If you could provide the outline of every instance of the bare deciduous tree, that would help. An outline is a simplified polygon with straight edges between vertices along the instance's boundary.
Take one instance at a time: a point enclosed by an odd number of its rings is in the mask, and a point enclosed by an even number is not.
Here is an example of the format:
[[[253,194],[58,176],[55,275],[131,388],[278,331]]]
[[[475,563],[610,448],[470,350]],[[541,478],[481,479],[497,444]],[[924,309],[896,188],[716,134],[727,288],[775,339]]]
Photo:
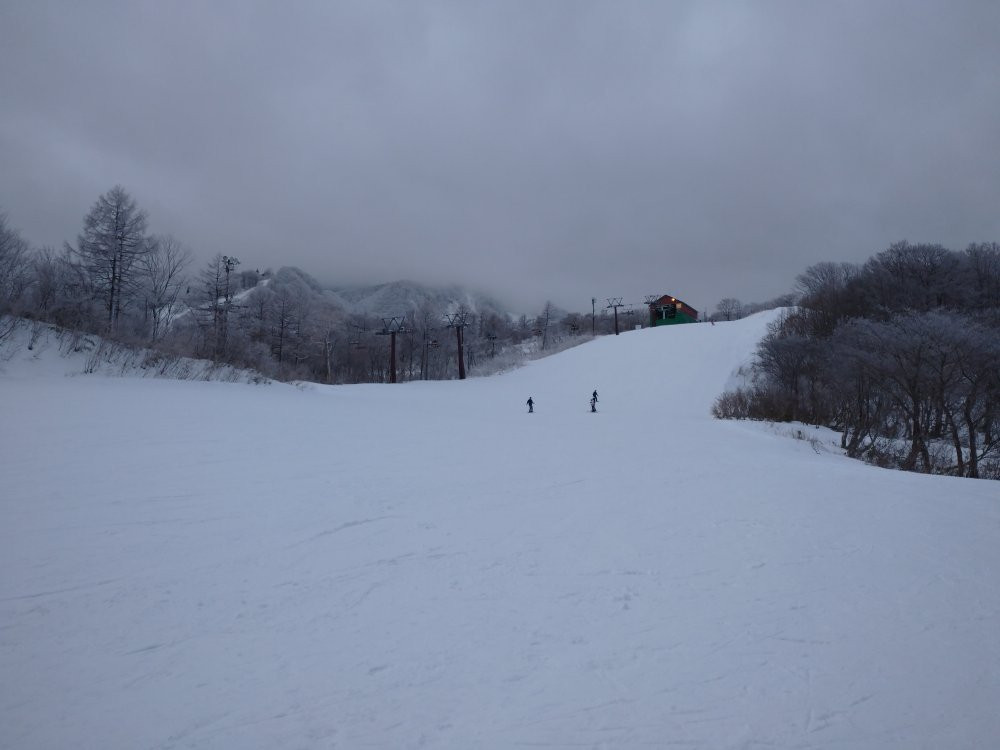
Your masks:
[[[202,303],[200,309],[207,348],[215,360],[225,359],[228,344],[229,319],[233,306],[233,299],[236,291],[234,270],[240,262],[236,257],[217,254],[208,264],[200,275],[202,290]]]
[[[122,312],[136,290],[136,274],[139,259],[151,250],[147,233],[147,215],[120,185],[100,196],[84,219],[84,230],[78,237],[77,246],[74,250],[87,273],[96,296],[102,300],[107,312],[107,328],[112,331],[116,328]]]
[[[545,305],[542,313],[539,317],[536,323],[542,332],[542,341],[541,345],[542,351],[546,349],[549,342],[549,331],[550,321],[553,316],[554,310],[554,306],[551,301],[547,301]]]
[[[9,226],[5,214],[0,213],[0,313],[15,311],[30,282],[27,259],[30,247],[17,230]]]
[[[743,317],[743,304],[738,299],[732,298],[724,298],[718,302],[716,310],[716,315],[720,320],[730,321],[739,319]]]
[[[151,251],[142,257],[141,262],[144,275],[146,306],[150,318],[149,333],[149,342],[154,345],[164,333],[165,323],[169,323],[175,311],[180,293],[185,284],[184,272],[191,259],[191,252],[172,236],[166,235],[153,238]]]

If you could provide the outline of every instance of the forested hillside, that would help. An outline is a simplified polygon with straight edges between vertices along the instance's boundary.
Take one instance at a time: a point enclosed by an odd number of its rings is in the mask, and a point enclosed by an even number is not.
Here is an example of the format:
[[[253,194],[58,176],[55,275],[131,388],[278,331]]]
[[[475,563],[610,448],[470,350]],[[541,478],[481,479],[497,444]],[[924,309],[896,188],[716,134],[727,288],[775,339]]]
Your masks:
[[[1000,244],[975,244],[960,253],[935,245],[899,243],[880,253],[863,265],[824,263],[812,267],[798,277],[799,307],[777,321],[759,347],[755,368],[759,380],[754,386],[723,395],[715,407],[716,415],[785,421],[794,420],[829,426],[841,432],[846,453],[884,466],[972,477],[1000,478]]]

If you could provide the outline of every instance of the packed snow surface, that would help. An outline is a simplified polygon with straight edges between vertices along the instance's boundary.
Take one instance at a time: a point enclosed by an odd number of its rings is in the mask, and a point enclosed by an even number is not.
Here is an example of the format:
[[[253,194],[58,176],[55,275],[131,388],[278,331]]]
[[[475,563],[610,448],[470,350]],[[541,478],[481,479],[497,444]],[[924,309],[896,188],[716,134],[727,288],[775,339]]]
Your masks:
[[[21,356],[0,365],[0,746],[7,748],[552,748],[983,748],[1000,746],[1000,484],[879,470],[841,456],[826,440],[798,440],[762,425],[714,421],[708,409],[766,329],[767,314],[728,324],[658,328],[602,338],[502,376],[464,381],[333,387],[189,382],[91,375],[66,377],[72,360]],[[599,390],[598,414],[587,402]]]

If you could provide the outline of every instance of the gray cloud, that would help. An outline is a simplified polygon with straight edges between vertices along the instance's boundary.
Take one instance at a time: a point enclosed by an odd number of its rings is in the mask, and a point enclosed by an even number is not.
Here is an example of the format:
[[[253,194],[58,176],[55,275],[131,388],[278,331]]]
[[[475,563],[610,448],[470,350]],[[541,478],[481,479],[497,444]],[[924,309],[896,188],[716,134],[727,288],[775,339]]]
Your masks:
[[[216,252],[237,254],[250,266],[298,265],[327,282],[411,280],[473,284],[530,311],[547,299],[582,311],[592,297],[672,292],[703,308],[728,295],[756,301],[788,291],[797,272],[819,260],[861,260],[898,239],[940,242],[957,249],[972,241],[1000,239],[1000,51],[995,42],[1000,4],[993,2],[499,2],[89,3],[9,0],[0,9],[0,206],[34,243],[57,245],[73,238],[95,197],[119,182],[148,210],[154,230],[176,234],[205,259]]]

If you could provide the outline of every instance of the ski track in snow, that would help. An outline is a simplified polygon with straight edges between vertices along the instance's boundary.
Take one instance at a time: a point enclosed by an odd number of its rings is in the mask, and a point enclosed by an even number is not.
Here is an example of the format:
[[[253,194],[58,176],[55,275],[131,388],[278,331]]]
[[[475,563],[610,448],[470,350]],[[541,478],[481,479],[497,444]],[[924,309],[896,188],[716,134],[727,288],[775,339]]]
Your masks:
[[[740,749],[985,748],[1000,744],[1000,491],[997,484],[877,470],[758,424],[716,422],[707,415],[711,402],[749,357],[773,312],[733,323],[648,330],[603,338],[500,377],[449,382],[304,388],[98,377],[63,377],[68,362],[54,355],[7,361],[0,377],[0,748],[669,748]],[[601,392],[601,411],[588,413],[592,389]],[[528,394],[537,402],[530,418],[523,406]]]

